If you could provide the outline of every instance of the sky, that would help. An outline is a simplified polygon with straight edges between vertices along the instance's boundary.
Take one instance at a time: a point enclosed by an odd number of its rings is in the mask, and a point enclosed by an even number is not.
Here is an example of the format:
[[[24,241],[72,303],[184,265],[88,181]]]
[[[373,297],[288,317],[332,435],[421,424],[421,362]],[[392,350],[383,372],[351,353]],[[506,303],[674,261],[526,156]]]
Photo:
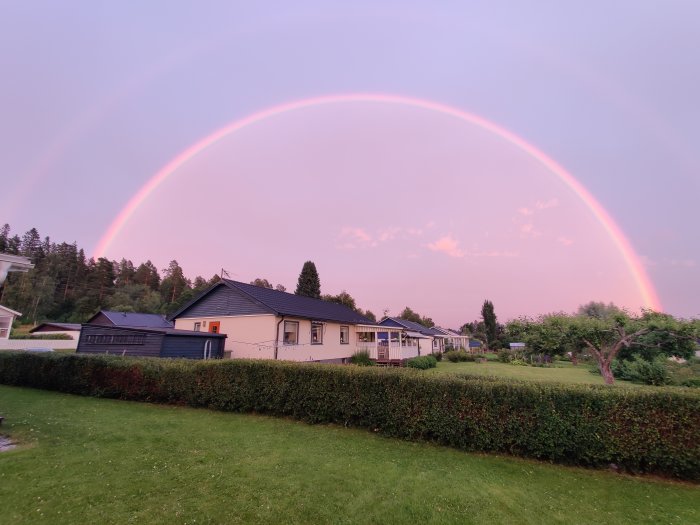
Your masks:
[[[75,241],[92,255],[152,262],[163,269],[175,258],[188,276],[210,276],[224,269],[235,279],[247,282],[259,276],[293,289],[304,261],[315,261],[324,293],[350,292],[360,307],[396,315],[407,306],[451,328],[478,318],[483,300],[493,300],[499,320],[558,311],[571,312],[589,300],[612,302],[632,309],[655,307],[681,317],[700,317],[700,247],[696,206],[700,195],[700,62],[699,3],[694,1],[368,2],[65,2],[59,3],[3,2],[0,22],[0,220],[20,234],[33,227],[57,241]]]

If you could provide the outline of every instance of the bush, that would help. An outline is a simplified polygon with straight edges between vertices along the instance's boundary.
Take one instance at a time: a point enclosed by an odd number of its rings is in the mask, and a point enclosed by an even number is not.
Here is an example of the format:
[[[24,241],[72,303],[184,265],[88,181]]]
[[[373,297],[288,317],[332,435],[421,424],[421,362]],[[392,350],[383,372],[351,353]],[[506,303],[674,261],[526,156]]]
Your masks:
[[[657,386],[671,384],[671,378],[665,356],[661,355],[650,362],[639,356],[635,356],[633,360],[618,360],[614,362],[611,367],[614,376],[622,379],[634,382]]]
[[[39,334],[35,335],[31,334],[11,334],[9,339],[24,340],[73,340],[73,337],[67,334]]]
[[[364,428],[403,439],[424,440],[472,451],[494,452],[587,466],[608,466],[611,462],[628,471],[662,474],[700,481],[700,395],[693,390],[676,388],[634,389],[584,385],[564,385],[462,376],[419,374],[412,370],[369,368],[257,360],[193,361],[50,353],[0,352],[0,383],[86,395],[200,407],[229,411],[264,413],[303,420],[312,423],[331,423]]]
[[[472,362],[476,361],[476,356],[467,352],[463,350],[453,350],[445,353],[445,357],[451,362]]]
[[[432,355],[428,355],[424,356],[420,356],[409,359],[406,363],[407,367],[419,369],[423,370],[431,368],[435,368],[437,365],[437,359]]]
[[[356,365],[361,366],[374,366],[375,363],[371,359],[368,351],[364,350],[363,351],[359,351],[355,353],[350,357],[349,362]]]
[[[502,362],[503,363],[508,363],[512,361],[513,357],[510,351],[508,350],[500,350],[497,354],[498,361]]]
[[[437,352],[433,354],[432,354],[435,358],[438,361],[436,362],[441,362],[443,357],[443,353],[441,352]]]

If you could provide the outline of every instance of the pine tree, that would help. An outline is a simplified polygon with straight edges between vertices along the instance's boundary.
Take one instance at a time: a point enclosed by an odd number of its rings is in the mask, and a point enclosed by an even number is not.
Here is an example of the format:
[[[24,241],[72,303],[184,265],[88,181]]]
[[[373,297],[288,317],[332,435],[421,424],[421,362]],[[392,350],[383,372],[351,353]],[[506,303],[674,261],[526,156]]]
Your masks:
[[[321,298],[320,279],[314,263],[311,260],[304,263],[301,273],[299,276],[298,282],[295,294],[298,295],[320,299]]]

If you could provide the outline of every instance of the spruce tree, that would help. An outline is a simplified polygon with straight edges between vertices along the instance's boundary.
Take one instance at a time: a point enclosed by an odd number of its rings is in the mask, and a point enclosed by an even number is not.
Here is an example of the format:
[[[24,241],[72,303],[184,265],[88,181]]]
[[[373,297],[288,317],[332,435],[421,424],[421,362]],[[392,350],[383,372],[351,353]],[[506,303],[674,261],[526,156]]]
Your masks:
[[[484,329],[487,341],[487,346],[490,348],[494,348],[497,337],[497,318],[494,309],[493,303],[489,300],[485,300],[483,304],[481,313],[484,325]]]
[[[321,298],[320,281],[319,276],[314,263],[311,260],[304,263],[298,282],[295,294],[298,295],[320,299]]]

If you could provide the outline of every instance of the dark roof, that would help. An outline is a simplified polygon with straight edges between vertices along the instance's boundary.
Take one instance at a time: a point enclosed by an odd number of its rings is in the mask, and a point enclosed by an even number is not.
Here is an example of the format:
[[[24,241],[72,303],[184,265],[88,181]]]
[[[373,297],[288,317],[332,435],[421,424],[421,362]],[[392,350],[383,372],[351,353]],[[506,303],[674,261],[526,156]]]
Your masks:
[[[101,314],[108,318],[115,326],[134,327],[157,328],[173,328],[173,324],[163,316],[158,314],[127,312],[120,312],[103,310],[87,321],[87,325],[94,319]]]
[[[205,297],[213,290],[219,286],[225,285],[266,308],[276,315],[298,317],[312,320],[327,321],[333,321],[351,324],[377,324],[362,315],[343,305],[327,301],[297,295],[226,279],[223,279],[172,315],[169,319],[174,319],[184,312],[191,306]]]
[[[477,348],[482,346],[482,342],[477,340],[471,339],[469,341],[469,347],[472,348]]]
[[[97,325],[86,323],[83,325],[94,329],[119,330],[127,330],[142,333],[161,333],[166,335],[183,336],[209,337],[220,338],[227,338],[226,334],[198,331],[182,330],[173,328],[151,327],[121,326]]]
[[[65,323],[45,322],[47,323],[42,323],[35,327],[30,330],[29,329],[29,333],[33,333],[43,328],[48,327],[54,327],[59,330],[68,331],[78,331],[82,328],[80,324],[72,323]]]
[[[411,321],[399,318],[387,317],[378,324],[382,324],[385,320],[390,320],[400,325],[409,330],[415,331],[425,335],[444,337],[444,334],[439,331],[435,329],[426,327],[418,323]]]

